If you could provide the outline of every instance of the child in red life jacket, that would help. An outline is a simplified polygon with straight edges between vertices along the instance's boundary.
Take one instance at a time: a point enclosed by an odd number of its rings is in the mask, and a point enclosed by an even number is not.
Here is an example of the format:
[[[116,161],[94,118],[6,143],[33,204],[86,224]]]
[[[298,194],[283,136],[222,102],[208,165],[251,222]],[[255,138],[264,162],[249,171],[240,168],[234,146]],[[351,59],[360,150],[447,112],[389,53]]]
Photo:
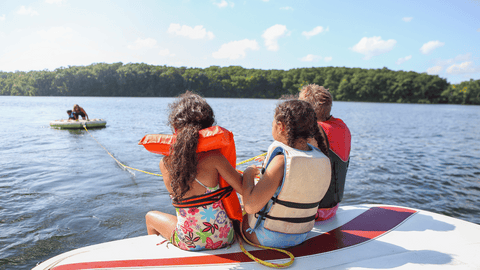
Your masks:
[[[242,177],[218,150],[196,153],[199,140],[199,131],[211,127],[215,121],[213,110],[204,99],[188,91],[182,95],[170,107],[169,123],[176,132],[176,140],[170,147],[170,153],[159,162],[160,169],[162,173],[165,186],[172,198],[174,204],[219,190],[219,179],[220,175],[238,193],[242,194]],[[191,207],[176,207],[176,216],[156,211],[149,211],[146,216],[146,222],[148,234],[161,235],[183,250],[217,249],[227,246],[234,242],[234,232],[233,223],[227,215],[222,201],[219,200],[211,204]]]
[[[251,242],[265,246],[279,248],[285,248],[302,243],[313,226],[319,203],[329,186],[331,174],[331,167],[328,157],[327,147],[323,145],[323,141],[312,106],[308,102],[297,100],[288,100],[277,106],[272,125],[272,135],[275,140],[269,148],[264,163],[262,176],[255,186],[253,178],[261,172],[256,166],[250,166],[244,171],[243,180],[243,203],[248,216],[244,217],[242,232]],[[324,152],[308,143],[308,139],[313,137]]]
[[[329,151],[329,155],[332,166],[332,177],[330,186],[324,198],[320,203],[316,220],[325,220],[334,216],[343,197],[346,176],[349,163],[349,158],[351,146],[351,134],[346,124],[341,119],[330,116],[333,98],[329,91],[322,86],[311,84],[302,88],[298,99],[309,102],[314,108],[317,118],[319,127],[325,132],[328,139]],[[312,144],[316,143],[312,141]]]

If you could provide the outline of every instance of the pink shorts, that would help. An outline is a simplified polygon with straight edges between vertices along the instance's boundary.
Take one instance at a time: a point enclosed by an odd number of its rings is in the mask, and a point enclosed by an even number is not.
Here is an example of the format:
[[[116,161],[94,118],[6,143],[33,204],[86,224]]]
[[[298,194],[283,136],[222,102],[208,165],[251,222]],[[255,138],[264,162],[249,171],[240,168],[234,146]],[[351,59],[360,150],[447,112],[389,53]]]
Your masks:
[[[331,208],[320,208],[317,210],[317,214],[315,218],[316,221],[321,221],[326,220],[331,218],[335,215],[338,208],[338,203],[337,205]]]

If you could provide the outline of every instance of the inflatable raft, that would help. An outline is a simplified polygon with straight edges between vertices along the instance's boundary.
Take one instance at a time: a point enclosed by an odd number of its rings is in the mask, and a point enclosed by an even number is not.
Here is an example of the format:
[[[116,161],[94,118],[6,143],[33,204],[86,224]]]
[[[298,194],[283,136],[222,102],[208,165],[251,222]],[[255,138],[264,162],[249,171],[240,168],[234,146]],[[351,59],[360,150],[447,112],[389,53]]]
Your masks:
[[[480,269],[480,257],[477,253],[480,249],[480,225],[422,210],[386,205],[357,205],[355,206],[341,206],[335,217],[329,220],[316,223],[314,229],[310,232],[306,241],[300,245],[287,249],[294,254],[295,260],[290,269],[442,269]],[[214,250],[191,252],[181,250],[166,241],[160,236],[150,235],[115,241],[77,249],[54,257],[36,266],[33,270],[104,269],[255,269],[270,269],[255,262],[241,252],[238,242],[228,248]],[[288,260],[283,253],[256,248],[246,245],[246,249],[256,257],[267,261],[280,263]]]
[[[51,121],[49,125],[53,128],[66,129],[81,129],[85,126],[84,125],[88,128],[101,128],[106,126],[106,121],[102,119],[79,120],[78,120],[60,120]]]

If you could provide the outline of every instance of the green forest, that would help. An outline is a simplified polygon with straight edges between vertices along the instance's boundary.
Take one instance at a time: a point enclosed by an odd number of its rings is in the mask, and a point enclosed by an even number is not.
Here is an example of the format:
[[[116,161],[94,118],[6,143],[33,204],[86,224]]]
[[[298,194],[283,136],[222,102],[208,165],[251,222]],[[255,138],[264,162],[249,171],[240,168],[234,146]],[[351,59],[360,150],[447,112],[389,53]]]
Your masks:
[[[0,72],[0,95],[29,96],[114,96],[137,97],[173,97],[190,90],[207,97],[258,98],[278,98],[284,95],[297,94],[304,85],[314,83],[329,88],[335,100],[342,101],[389,102],[402,103],[425,103],[480,104],[480,80],[465,81],[459,84],[451,84],[439,76],[409,71],[393,71],[386,68],[380,69],[369,69],[338,67],[323,67],[301,68],[286,70],[277,70],[247,69],[239,66],[198,68],[174,67],[150,65],[142,63],[132,63],[124,64],[120,62],[111,64],[98,63],[87,66],[72,66],[59,68],[52,71]]]

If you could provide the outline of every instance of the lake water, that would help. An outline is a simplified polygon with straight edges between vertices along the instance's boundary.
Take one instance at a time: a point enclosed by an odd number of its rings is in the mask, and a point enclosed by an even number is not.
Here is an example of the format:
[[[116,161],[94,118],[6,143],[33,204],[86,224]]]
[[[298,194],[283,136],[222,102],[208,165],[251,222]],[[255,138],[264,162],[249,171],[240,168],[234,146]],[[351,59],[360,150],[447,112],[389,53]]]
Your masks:
[[[161,156],[150,153],[136,143],[145,135],[151,133],[171,133],[170,127],[166,126],[169,98],[16,97],[0,96],[0,269],[30,269],[40,262],[64,252],[89,245],[146,234],[144,216],[150,210],[159,210],[175,214],[160,177],[124,170],[98,145],[97,140],[124,165],[159,174],[158,163]],[[343,119],[350,129],[352,136],[351,158],[343,204],[377,203],[398,205],[428,210],[480,224],[480,106],[400,104],[334,102],[332,115]],[[207,98],[216,113],[217,124],[234,132],[237,148],[237,158],[239,162],[265,152],[272,141],[271,123],[277,100],[235,99],[223,99]],[[90,130],[96,141],[85,131],[56,130],[49,127],[49,121],[67,117],[66,111],[76,103],[83,107],[91,118],[103,118],[107,120],[107,128]],[[238,167],[243,169],[252,163]]]

